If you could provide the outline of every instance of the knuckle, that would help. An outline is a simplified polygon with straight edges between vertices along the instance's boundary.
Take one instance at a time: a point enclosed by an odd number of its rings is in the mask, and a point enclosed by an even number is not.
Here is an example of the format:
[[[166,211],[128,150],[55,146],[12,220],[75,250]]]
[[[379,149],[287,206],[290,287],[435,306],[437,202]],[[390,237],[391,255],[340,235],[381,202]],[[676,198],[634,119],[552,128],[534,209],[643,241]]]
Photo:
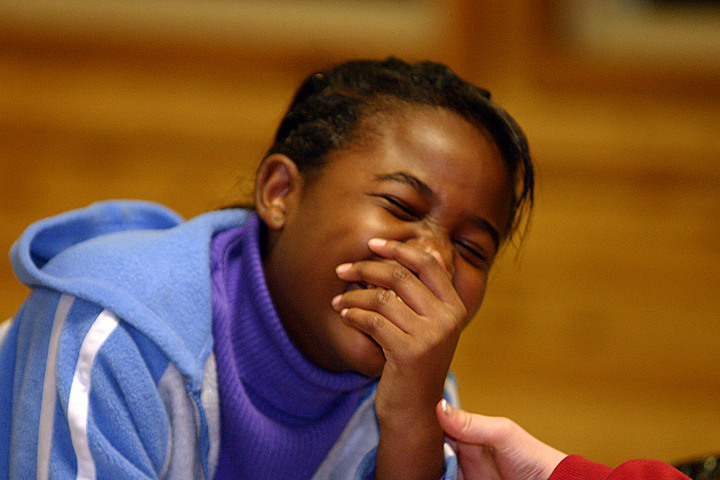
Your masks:
[[[372,301],[375,308],[381,307],[388,303],[391,297],[390,291],[383,289],[379,288],[375,288],[373,292]]]
[[[420,258],[420,261],[421,267],[425,268],[427,267],[431,267],[438,263],[438,262],[434,255],[433,255],[428,251],[422,251]]]
[[[383,318],[378,314],[371,314],[367,319],[367,328],[372,332],[376,332],[382,328],[383,322]]]
[[[398,266],[393,268],[392,273],[392,277],[393,281],[400,283],[407,282],[412,275],[411,275],[410,271],[403,267]]]
[[[441,317],[439,322],[442,326],[444,334],[450,336],[459,336],[467,324],[468,323],[467,314],[467,310],[461,305],[456,307],[448,307],[445,315]]]
[[[394,255],[396,255],[400,252],[401,252],[404,247],[405,249],[405,244],[401,242],[394,242],[391,247],[391,250]]]
[[[469,415],[465,415],[463,419],[461,426],[461,432],[465,433],[469,433],[473,431],[473,416]]]
[[[464,438],[473,433],[475,429],[474,422],[474,415],[463,415],[460,427],[461,436],[459,437]]]

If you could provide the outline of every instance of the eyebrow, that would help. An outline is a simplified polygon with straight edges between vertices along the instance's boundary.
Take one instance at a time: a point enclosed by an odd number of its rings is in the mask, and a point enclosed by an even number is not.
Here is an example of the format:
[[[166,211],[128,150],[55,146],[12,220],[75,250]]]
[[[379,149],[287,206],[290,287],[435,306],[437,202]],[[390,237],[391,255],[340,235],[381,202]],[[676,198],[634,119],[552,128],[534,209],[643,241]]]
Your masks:
[[[425,183],[410,173],[399,171],[391,173],[375,175],[375,179],[379,181],[391,181],[403,183],[408,185],[418,192],[421,196],[428,200],[433,200],[436,196],[432,189]],[[500,246],[500,234],[496,228],[483,218],[475,216],[471,216],[470,221],[479,229],[488,233],[492,238],[495,244],[496,248]]]
[[[422,196],[427,199],[431,199],[435,198],[435,195],[431,188],[425,183],[413,175],[402,171],[385,174],[379,174],[375,175],[376,180],[383,181],[393,181],[407,184],[417,191]]]

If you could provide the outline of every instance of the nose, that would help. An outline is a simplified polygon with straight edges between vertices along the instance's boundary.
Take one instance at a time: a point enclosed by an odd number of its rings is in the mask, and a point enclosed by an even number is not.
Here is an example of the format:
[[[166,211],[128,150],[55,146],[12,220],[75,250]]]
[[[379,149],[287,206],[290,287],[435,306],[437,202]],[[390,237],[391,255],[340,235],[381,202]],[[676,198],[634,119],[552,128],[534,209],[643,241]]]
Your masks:
[[[424,251],[429,253],[434,256],[445,270],[453,277],[455,272],[454,261],[454,249],[451,241],[448,235],[439,228],[425,225],[423,226],[418,225],[417,230],[412,237],[407,240],[406,243],[417,247]]]

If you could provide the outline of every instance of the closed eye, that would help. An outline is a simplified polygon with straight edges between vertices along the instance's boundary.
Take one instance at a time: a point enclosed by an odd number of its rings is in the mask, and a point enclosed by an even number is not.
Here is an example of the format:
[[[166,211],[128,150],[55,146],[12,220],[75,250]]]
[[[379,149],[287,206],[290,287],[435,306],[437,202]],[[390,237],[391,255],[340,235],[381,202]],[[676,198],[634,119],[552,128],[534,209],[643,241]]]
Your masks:
[[[419,221],[424,216],[415,208],[411,206],[399,198],[392,195],[382,194],[369,194],[372,196],[384,200],[384,208],[399,219],[406,221]]]
[[[491,257],[483,252],[484,251],[472,243],[462,239],[457,239],[454,241],[458,248],[461,256],[469,263],[479,269],[488,269],[490,266],[492,261]]]

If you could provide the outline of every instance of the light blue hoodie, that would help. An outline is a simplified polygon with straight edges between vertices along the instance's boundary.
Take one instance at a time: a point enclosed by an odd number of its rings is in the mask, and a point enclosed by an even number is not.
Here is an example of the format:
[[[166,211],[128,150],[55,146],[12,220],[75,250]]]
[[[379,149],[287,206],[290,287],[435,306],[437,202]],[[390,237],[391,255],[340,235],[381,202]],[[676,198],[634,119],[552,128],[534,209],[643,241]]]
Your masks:
[[[11,259],[18,278],[33,290],[8,329],[0,329],[0,478],[139,478],[212,478],[217,463],[220,422],[212,332],[210,265],[210,243],[215,233],[243,224],[249,212],[237,209],[212,212],[186,222],[162,206],[141,202],[122,201],[100,203],[35,223],[27,229],[12,248]],[[359,408],[313,479],[371,479],[378,434],[372,393]],[[446,478],[455,478],[458,470],[454,455],[447,447]],[[448,384],[447,395],[456,404],[454,385]]]

